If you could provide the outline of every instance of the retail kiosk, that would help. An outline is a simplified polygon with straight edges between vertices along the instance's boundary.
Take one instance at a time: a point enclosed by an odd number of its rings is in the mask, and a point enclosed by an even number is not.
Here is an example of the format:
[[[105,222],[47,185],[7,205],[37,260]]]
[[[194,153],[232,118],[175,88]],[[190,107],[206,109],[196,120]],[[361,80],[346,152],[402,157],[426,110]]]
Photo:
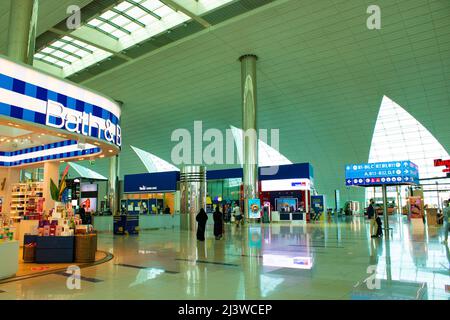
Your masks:
[[[59,186],[61,180],[60,166],[63,162],[87,160],[115,156],[120,152],[121,138],[120,117],[121,113],[120,106],[113,100],[69,82],[36,70],[29,66],[14,62],[0,55],[0,199],[1,204],[0,227],[0,255],[4,261],[17,261],[19,245],[23,245],[25,236],[31,235],[44,238],[53,236],[52,242],[58,247],[58,237],[73,237],[78,229],[88,230],[90,228],[75,228],[73,221],[76,218],[62,195],[63,185]],[[0,277],[14,274],[11,270],[16,266],[1,263]],[[62,192],[55,196],[54,190]]]

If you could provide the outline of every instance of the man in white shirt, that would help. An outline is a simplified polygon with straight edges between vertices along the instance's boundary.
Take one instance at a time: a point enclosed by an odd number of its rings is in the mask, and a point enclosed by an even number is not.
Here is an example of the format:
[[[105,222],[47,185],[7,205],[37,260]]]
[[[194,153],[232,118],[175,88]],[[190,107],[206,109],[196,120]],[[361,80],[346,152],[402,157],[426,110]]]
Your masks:
[[[242,218],[242,214],[239,205],[236,203],[233,209],[233,215],[235,218],[236,223],[238,227],[241,222]]]

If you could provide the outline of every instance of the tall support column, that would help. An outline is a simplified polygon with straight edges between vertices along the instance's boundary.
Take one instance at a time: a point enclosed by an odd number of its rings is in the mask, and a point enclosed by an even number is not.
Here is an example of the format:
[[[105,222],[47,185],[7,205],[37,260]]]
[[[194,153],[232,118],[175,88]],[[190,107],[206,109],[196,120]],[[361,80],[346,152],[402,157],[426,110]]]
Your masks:
[[[8,40],[8,56],[12,59],[32,65],[35,48],[36,31],[38,12],[38,6],[39,0],[10,0],[10,8]]]
[[[387,198],[387,189],[386,185],[382,185],[382,189],[383,207],[384,223],[385,237],[388,238],[389,236],[389,224],[388,217]]]
[[[256,68],[257,56],[253,55],[245,55],[240,57],[241,67],[242,110],[243,139],[243,178],[244,206],[245,216],[248,220],[248,200],[258,198],[258,149],[257,126],[257,89]]]
[[[119,172],[119,156],[117,155],[110,158],[109,169],[108,193],[109,207],[113,215],[118,214],[119,208],[119,192],[118,188]]]
[[[186,230],[196,230],[196,216],[200,209],[202,208],[206,210],[206,195],[207,191],[206,180],[206,168],[203,166],[186,166],[181,169],[180,176],[180,193],[181,229]]]

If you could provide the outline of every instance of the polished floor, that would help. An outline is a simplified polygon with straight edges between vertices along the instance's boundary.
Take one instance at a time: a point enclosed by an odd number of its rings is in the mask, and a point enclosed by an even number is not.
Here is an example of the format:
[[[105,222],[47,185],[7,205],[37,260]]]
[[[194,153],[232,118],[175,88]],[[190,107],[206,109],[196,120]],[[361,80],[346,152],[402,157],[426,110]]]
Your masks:
[[[305,225],[284,224],[260,225],[250,225],[236,229],[236,226],[227,225],[224,240],[214,240],[211,227],[207,232],[207,240],[203,243],[197,242],[194,235],[188,232],[172,229],[145,231],[138,236],[115,236],[106,233],[99,236],[99,249],[114,253],[114,259],[106,263],[81,270],[81,288],[72,290],[67,287],[67,276],[57,273],[9,283],[0,284],[0,299],[241,299],[433,299],[448,300],[450,296],[450,255],[448,246],[442,243],[442,229],[437,227],[424,227],[422,220],[407,221],[404,217],[390,216],[390,224],[393,229],[390,239],[370,239],[368,222],[361,217],[341,218],[326,222],[318,222]]]

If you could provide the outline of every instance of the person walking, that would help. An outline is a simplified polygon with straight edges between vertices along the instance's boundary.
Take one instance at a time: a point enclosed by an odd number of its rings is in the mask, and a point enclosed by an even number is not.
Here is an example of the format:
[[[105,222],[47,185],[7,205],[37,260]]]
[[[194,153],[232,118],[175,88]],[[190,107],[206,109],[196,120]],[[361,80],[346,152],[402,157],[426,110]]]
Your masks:
[[[235,207],[233,209],[233,215],[235,218],[236,224],[238,228],[240,224],[242,219],[242,214],[239,206],[236,202],[235,205]]]
[[[376,234],[377,228],[375,213],[374,206],[373,207],[374,201],[373,199],[370,199],[368,209],[367,207],[367,212],[368,218],[370,222],[370,233],[372,238],[378,237],[377,236]]]
[[[450,221],[449,223],[450,213],[450,200],[446,200],[444,201],[443,216],[443,221],[444,231],[445,237],[443,242],[446,244],[448,241],[448,235],[450,227]]]
[[[213,213],[214,227],[214,235],[216,239],[216,240],[220,240],[222,238],[223,234],[223,215],[221,211],[220,210],[219,206],[217,206],[215,212]]]
[[[202,241],[206,240],[205,239],[206,221],[207,223],[208,217],[204,209],[202,207],[196,217],[196,221],[198,222],[197,233],[197,240]]]

